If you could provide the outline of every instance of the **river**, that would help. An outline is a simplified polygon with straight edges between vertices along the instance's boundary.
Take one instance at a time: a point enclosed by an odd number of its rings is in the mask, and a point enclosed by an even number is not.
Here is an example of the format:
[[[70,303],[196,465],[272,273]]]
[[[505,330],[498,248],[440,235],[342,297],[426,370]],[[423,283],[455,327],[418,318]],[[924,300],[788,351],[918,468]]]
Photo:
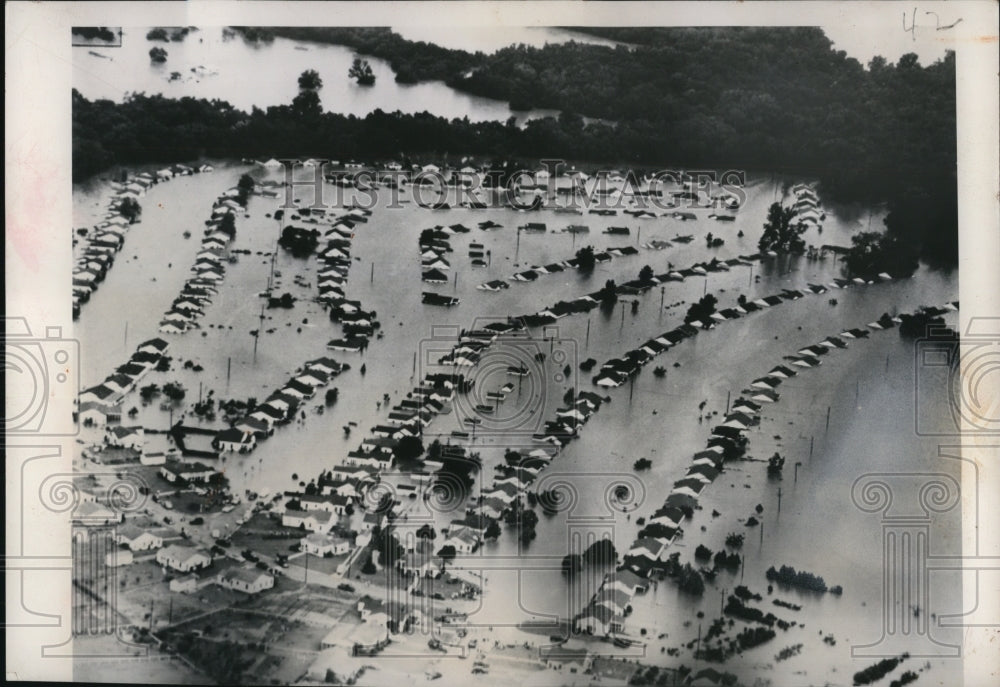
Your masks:
[[[120,102],[129,93],[161,94],[171,98],[191,97],[223,100],[244,111],[289,103],[298,92],[297,77],[308,68],[318,71],[324,84],[319,93],[324,110],[363,117],[376,109],[417,113],[426,111],[448,119],[468,117],[472,121],[505,121],[512,116],[520,123],[536,118],[559,114],[551,110],[512,111],[506,102],[461,93],[440,82],[398,84],[388,62],[368,56],[377,80],[373,86],[359,86],[346,76],[356,53],[348,47],[276,38],[270,43],[250,43],[237,36],[225,37],[222,27],[206,27],[189,33],[184,41],[167,43],[146,40],[147,29],[125,28],[121,48],[85,46],[73,47],[73,86],[89,99],[108,99]],[[167,62],[153,65],[147,52],[156,45],[168,51]],[[553,29],[550,38],[566,40],[566,33]],[[548,29],[531,29],[532,35],[548,36]],[[243,76],[253,74],[253,88],[248,88]]]

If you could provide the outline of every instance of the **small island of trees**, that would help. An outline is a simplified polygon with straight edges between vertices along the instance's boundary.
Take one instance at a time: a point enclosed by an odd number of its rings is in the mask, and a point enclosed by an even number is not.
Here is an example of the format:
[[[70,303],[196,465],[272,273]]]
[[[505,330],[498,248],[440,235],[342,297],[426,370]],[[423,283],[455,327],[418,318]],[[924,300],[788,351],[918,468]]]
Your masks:
[[[368,61],[360,58],[355,58],[348,72],[349,77],[355,79],[359,85],[367,86],[374,85],[376,78],[372,69]]]

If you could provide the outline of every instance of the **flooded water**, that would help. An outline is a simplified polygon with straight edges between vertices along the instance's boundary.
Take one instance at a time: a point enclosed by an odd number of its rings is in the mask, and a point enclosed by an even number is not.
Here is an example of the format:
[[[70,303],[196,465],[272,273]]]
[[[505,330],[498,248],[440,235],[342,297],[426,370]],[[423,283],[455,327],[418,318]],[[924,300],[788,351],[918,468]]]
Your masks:
[[[377,109],[410,113],[427,112],[450,119],[467,117],[473,121],[505,121],[513,115],[520,124],[529,119],[559,114],[548,110],[513,112],[505,102],[459,93],[439,81],[408,85],[396,83],[389,63],[375,58],[367,58],[376,76],[376,83],[371,86],[359,86],[346,76],[356,53],[347,47],[312,43],[276,38],[270,43],[250,44],[239,37],[225,38],[221,27],[207,27],[190,33],[183,42],[164,43],[145,39],[146,29],[125,29],[121,48],[73,47],[73,86],[88,98],[121,101],[129,93],[161,94],[171,98],[191,97],[223,100],[242,110],[289,104],[298,92],[297,77],[307,69],[316,69],[324,83],[319,93],[324,110],[362,117]],[[164,47],[168,53],[167,62],[153,65],[147,53],[154,46]],[[254,88],[246,88],[245,74],[253,74]],[[528,33],[546,35],[546,31],[538,29]]]
[[[325,342],[341,333],[315,302],[317,261],[277,254],[278,294],[287,291],[299,299],[292,310],[263,310],[256,294],[265,288],[280,223],[266,217],[281,201],[254,196],[231,247],[252,252],[229,265],[218,295],[201,320],[203,329],[170,338],[174,371],[150,374],[142,383],[183,382],[190,402],[213,391],[216,398],[261,399],[281,386],[303,361],[327,354],[353,367],[331,383],[342,390],[338,404],[318,415],[316,399],[306,405],[306,419],[281,428],[250,455],[225,457],[225,471],[235,489],[287,489],[342,460],[387,414],[378,403],[387,392],[395,404],[412,386],[455,341],[457,329],[537,310],[600,288],[606,279],[628,281],[647,263],[656,271],[755,252],[768,205],[783,196],[779,181],[750,179],[747,202],[733,224],[716,222],[702,209],[692,221],[523,213],[512,210],[424,210],[409,202],[390,210],[382,197],[367,224],[357,225],[346,296],[377,312],[383,334],[363,355],[326,351]],[[700,509],[674,547],[690,563],[698,542],[718,551],[730,531],[746,531],[744,584],[763,594],[767,567],[789,564],[845,586],[843,598],[779,591],[774,595],[804,606],[800,613],[767,607],[779,617],[804,622],[741,660],[757,668],[786,645],[804,643],[802,656],[774,666],[774,678],[848,682],[850,673],[874,662],[851,658],[850,645],[877,641],[881,620],[881,543],[875,516],[861,511],[850,500],[851,485],[862,473],[913,470],[957,474],[957,465],[941,463],[930,443],[913,433],[913,348],[892,331],[874,333],[781,386],[781,402],[765,409],[763,427],[751,434],[750,455],[763,460],[777,449],[800,466],[795,481],[786,467],[780,515],[775,509],[777,483],[767,481],[760,463],[736,463],[706,489]],[[540,476],[569,482],[577,501],[572,511],[541,517],[536,538],[526,549],[508,532],[482,549],[488,582],[481,609],[469,622],[500,628],[529,619],[572,615],[587,595],[572,593],[558,567],[572,533],[609,533],[621,554],[636,535],[636,519],[655,510],[707,437],[713,422],[699,420],[698,403],[720,414],[748,383],[801,347],[880,317],[958,298],[957,274],[922,269],[912,278],[811,296],[720,325],[676,346],[657,360],[669,370],[662,380],[645,371],[630,385],[607,392],[611,399]],[[220,164],[214,174],[177,179],[155,186],[141,200],[144,211],[104,283],[84,309],[76,330],[82,347],[85,386],[97,383],[124,361],[139,342],[157,334],[157,322],[181,289],[214,199],[248,170],[263,177],[263,169]],[[752,299],[842,276],[838,261],[786,257],[668,285],[637,297],[638,312],[624,305],[559,319],[552,343],[532,329],[534,350],[565,353],[565,362],[545,361],[544,380],[512,393],[510,404],[524,404],[536,396],[549,420],[569,387],[597,390],[577,364],[588,357],[602,363],[681,323],[688,304],[710,291],[728,308],[741,293]],[[722,591],[740,582],[722,572],[701,600],[690,600],[665,581],[638,601],[628,629],[649,628],[650,653],[696,639],[698,611],[717,617]],[[693,242],[601,263],[590,277],[567,271],[492,294],[475,286],[535,265],[567,259],[584,243],[601,249],[673,237],[694,234]],[[426,227],[459,223],[474,229],[451,237],[449,283],[430,287],[420,282],[419,232]],[[515,433],[478,435],[470,447],[485,463],[475,488],[488,485],[505,448],[537,448],[527,427]],[[850,234],[868,227],[869,212],[843,220],[830,209],[821,234],[810,228],[806,243],[848,245]],[[75,193],[76,227],[90,222],[105,187],[98,183]],[[622,481],[639,493],[636,508],[624,514],[608,508],[608,486]],[[434,420],[424,439],[465,428],[457,410]],[[139,408],[137,423],[165,429],[172,418],[155,404]],[[462,303],[453,309],[421,305],[422,289],[458,296]],[[467,251],[473,241],[490,251],[489,267],[472,268]],[[958,517],[942,519],[944,549],[957,547]],[[939,607],[958,611],[960,584],[944,585]],[[757,503],[764,503],[763,534],[741,525]],[[544,234],[518,233],[514,228],[530,219],[549,225]],[[511,570],[500,558],[531,556],[533,569]],[[570,223],[590,225],[587,235],[552,233]],[[600,232],[610,225],[629,225],[632,235],[615,238]],[[650,471],[636,474],[631,464],[644,456],[654,463]],[[461,515],[460,510],[435,514],[438,527]],[[657,660],[665,665],[692,664],[689,650],[676,659]],[[488,218],[504,226],[488,233],[474,227]],[[710,231],[726,242],[709,250],[703,237]],[[205,367],[200,374],[180,367],[188,359]],[[836,646],[824,645],[820,632],[836,636]],[[265,332],[256,344],[250,333],[262,323]],[[944,662],[931,673],[939,678],[952,665]],[[568,379],[556,378],[565,363],[572,368]],[[342,428],[357,422],[349,437]]]

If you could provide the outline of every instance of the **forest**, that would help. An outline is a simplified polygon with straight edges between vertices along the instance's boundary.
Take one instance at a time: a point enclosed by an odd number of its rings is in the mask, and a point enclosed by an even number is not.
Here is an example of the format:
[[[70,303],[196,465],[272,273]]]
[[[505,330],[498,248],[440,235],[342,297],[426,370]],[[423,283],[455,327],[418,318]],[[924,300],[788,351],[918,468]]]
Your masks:
[[[82,179],[114,164],[189,159],[204,155],[235,157],[292,155],[369,159],[450,151],[479,156],[536,158],[546,156],[615,164],[744,169],[820,180],[822,197],[831,201],[889,203],[888,228],[927,258],[947,264],[957,260],[957,220],[955,67],[953,53],[929,66],[921,66],[915,55],[904,55],[895,65],[876,57],[866,67],[833,46],[820,29],[810,28],[594,28],[587,31],[631,44],[614,48],[572,42],[541,47],[511,46],[486,56],[407,40],[385,28],[257,28],[247,40],[266,40],[277,36],[346,45],[362,54],[388,60],[400,81],[441,80],[464,92],[508,101],[516,108],[549,108],[561,111],[560,117],[534,120],[519,129],[512,121],[482,123],[376,110],[362,119],[323,112],[315,94],[301,93],[292,104],[244,113],[223,102],[134,95],[122,104],[89,101],[74,92],[74,179]]]

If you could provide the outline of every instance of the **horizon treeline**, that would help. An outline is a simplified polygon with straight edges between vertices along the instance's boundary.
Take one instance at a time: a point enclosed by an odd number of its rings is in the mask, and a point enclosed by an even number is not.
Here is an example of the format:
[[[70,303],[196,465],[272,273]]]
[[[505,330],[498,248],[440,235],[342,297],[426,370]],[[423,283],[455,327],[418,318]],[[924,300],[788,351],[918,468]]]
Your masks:
[[[516,127],[513,122],[480,122],[377,110],[362,118],[323,112],[316,93],[300,93],[290,104],[243,112],[222,101],[133,95],[120,104],[73,95],[73,176],[77,181],[116,164],[175,161],[200,157],[292,156],[371,159],[447,151],[453,154],[498,157],[553,157],[620,164],[749,169],[819,179],[824,197],[834,201],[889,204],[888,229],[930,260],[947,264],[957,260],[956,100],[954,53],[925,67],[910,53],[893,65],[878,56],[865,67],[834,47],[819,28],[599,28],[577,29],[632,44],[615,48],[572,42],[541,47],[511,46],[488,55],[409,41],[385,28],[285,27],[253,30],[244,39],[264,42],[276,36],[345,45],[362,54],[387,60],[401,83],[440,79],[459,91],[509,102],[513,109],[555,109],[562,114]]]

